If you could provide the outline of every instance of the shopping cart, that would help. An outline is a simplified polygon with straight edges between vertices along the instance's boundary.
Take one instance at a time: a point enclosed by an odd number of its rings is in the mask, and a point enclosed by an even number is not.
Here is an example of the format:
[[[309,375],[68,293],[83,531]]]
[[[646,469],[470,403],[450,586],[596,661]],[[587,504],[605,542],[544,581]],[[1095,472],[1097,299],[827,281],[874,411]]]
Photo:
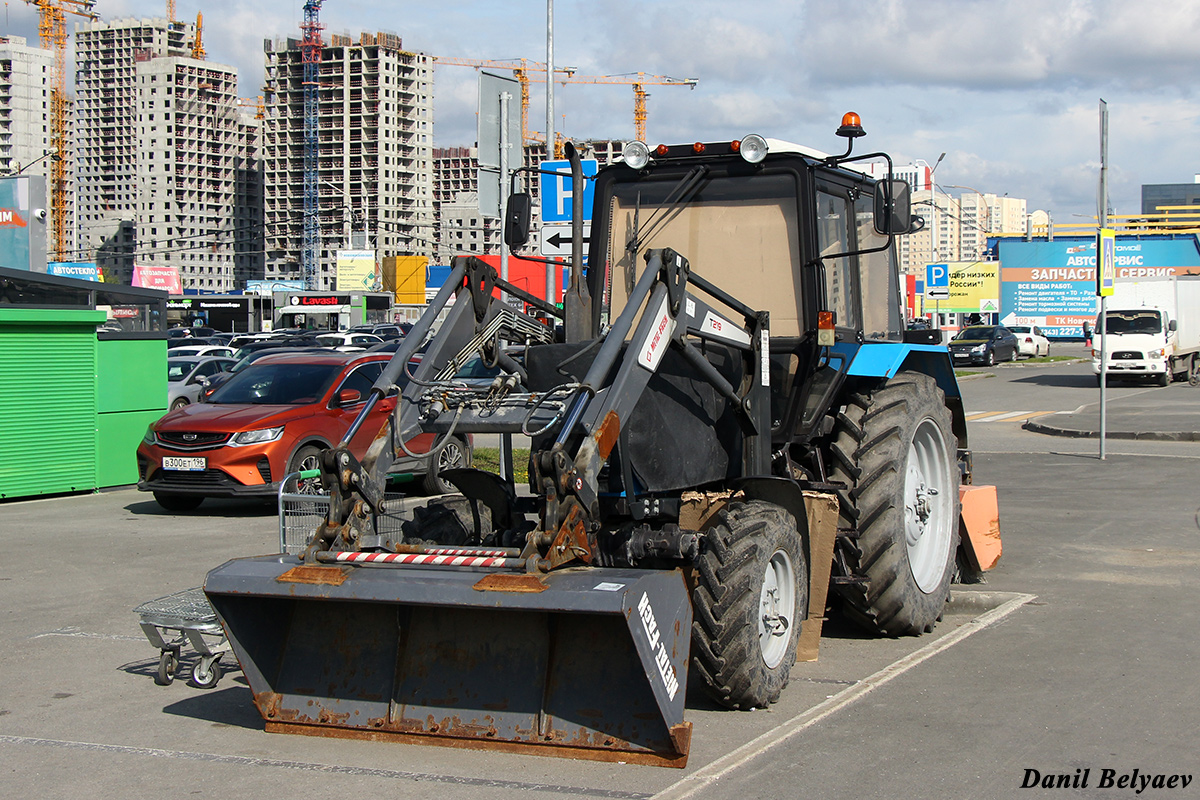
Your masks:
[[[278,497],[280,541],[280,553],[295,555],[302,553],[311,544],[314,534],[327,517],[330,500],[329,496],[321,492],[319,485],[313,480],[321,475],[317,469],[287,474],[281,482]],[[402,526],[411,514],[406,511],[390,511],[374,516],[375,533],[396,542],[402,541]],[[402,494],[387,493],[384,499],[392,501],[402,498]]]
[[[188,643],[200,656],[191,669],[188,684],[197,688],[208,689],[214,687],[222,675],[220,659],[230,648],[217,617],[200,586],[143,603],[133,610],[139,615],[141,628],[152,645],[160,650],[160,657],[155,682],[160,685],[170,685],[175,679],[183,646]]]

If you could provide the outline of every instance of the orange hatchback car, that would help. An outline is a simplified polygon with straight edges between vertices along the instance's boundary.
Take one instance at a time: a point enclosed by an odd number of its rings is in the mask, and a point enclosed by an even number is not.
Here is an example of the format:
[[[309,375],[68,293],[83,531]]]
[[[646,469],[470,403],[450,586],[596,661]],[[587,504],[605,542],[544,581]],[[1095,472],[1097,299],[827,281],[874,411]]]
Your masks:
[[[241,371],[204,402],[171,411],[150,426],[137,450],[139,490],[151,492],[163,508],[177,512],[194,509],[207,497],[274,497],[285,475],[316,467],[319,451],[337,445],[365,404],[370,389],[391,357],[387,354],[308,353],[266,356]],[[437,467],[430,471],[427,460],[398,459],[391,472],[425,475],[424,489],[434,493],[448,490],[437,472],[471,464],[471,440],[452,438],[439,454]],[[351,451],[360,459],[397,404],[395,394],[380,401],[350,444]],[[433,434],[421,434],[405,445],[414,453],[426,453],[434,442]]]

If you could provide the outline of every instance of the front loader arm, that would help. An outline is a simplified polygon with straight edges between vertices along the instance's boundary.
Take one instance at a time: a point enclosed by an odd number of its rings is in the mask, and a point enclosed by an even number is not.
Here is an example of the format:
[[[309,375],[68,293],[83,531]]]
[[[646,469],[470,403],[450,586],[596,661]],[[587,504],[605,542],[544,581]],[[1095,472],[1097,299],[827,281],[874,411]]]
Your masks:
[[[331,500],[328,514],[309,553],[333,546],[360,548],[386,546],[374,533],[371,516],[386,510],[385,493],[388,472],[398,456],[408,452],[406,443],[419,433],[430,431],[446,406],[429,402],[429,388],[453,376],[473,355],[486,354],[503,359],[500,341],[548,340],[552,334],[544,324],[506,305],[493,292],[500,287],[527,302],[553,312],[553,307],[498,279],[493,267],[473,257],[457,257],[449,278],[400,346],[372,388],[366,404],[338,445],[321,453],[321,481]],[[379,401],[398,389],[400,395],[394,411],[372,442],[361,462],[349,451],[349,443]],[[454,294],[459,294],[415,368],[410,364]],[[433,459],[453,430],[453,425],[424,456]]]
[[[687,291],[689,276],[688,260],[669,249],[649,251],[648,264],[621,314],[616,318],[570,405],[567,416],[552,447],[535,455],[535,481],[546,502],[542,533],[535,539],[540,549],[548,550],[546,567],[553,568],[574,560],[589,562],[591,555],[586,543],[587,528],[599,519],[599,475],[617,443],[623,426],[634,411],[669,346],[677,348],[700,376],[734,404],[741,424],[751,446],[753,469],[761,475],[769,469],[769,381],[744,379],[741,387],[733,387],[689,341],[689,336],[718,340],[747,352],[746,371],[758,376],[766,319],[719,292],[719,297],[745,313],[748,331],[730,321]]]

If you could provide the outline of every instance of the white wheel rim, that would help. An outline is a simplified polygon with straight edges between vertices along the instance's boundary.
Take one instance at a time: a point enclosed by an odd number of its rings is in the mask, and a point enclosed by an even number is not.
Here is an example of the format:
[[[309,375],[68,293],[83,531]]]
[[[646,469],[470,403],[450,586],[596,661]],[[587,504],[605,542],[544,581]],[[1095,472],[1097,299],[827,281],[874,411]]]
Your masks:
[[[905,539],[910,569],[917,586],[925,593],[932,593],[940,585],[947,562],[947,555],[956,521],[951,519],[955,487],[951,480],[951,467],[941,430],[931,418],[925,418],[918,426],[909,447],[905,480]]]
[[[783,550],[777,550],[767,564],[763,578],[760,594],[760,605],[757,620],[761,655],[767,668],[774,668],[782,662],[788,650],[791,626],[797,624],[794,616],[796,577],[790,557]]]

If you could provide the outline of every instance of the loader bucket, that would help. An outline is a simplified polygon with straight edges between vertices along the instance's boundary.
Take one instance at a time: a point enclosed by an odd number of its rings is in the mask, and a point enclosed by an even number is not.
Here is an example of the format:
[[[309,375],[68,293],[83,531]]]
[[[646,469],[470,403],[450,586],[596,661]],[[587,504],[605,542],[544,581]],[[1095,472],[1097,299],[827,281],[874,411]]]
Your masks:
[[[295,555],[235,559],[209,572],[204,588],[245,674],[268,731],[524,751],[577,758],[682,767],[687,763],[691,725],[683,720],[692,610],[681,571],[577,568],[537,576],[520,572],[361,565],[301,566]]]

